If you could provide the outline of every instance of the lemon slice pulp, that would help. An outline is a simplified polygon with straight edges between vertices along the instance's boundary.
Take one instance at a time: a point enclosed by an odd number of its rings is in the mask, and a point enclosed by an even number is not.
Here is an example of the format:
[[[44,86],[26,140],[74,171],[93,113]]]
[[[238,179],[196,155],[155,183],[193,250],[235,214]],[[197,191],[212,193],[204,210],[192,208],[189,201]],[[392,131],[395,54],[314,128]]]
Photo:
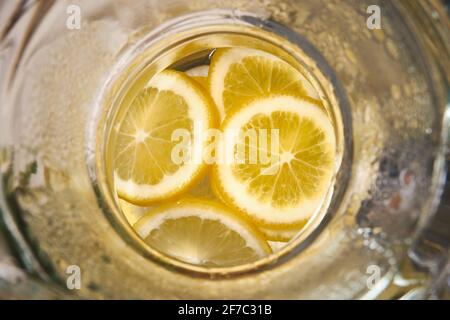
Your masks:
[[[197,199],[186,199],[176,203],[162,206],[148,213],[135,224],[134,228],[145,241],[154,248],[184,262],[207,267],[228,267],[253,262],[269,254],[271,250],[267,243],[257,230],[236,215],[230,210],[216,202]]]

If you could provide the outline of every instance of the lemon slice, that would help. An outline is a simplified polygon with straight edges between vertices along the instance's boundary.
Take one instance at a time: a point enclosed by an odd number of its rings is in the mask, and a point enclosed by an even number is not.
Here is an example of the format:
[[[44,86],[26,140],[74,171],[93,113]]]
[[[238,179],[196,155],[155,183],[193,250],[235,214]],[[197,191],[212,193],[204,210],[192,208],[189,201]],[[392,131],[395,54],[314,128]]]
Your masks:
[[[169,70],[165,70],[153,77],[150,81],[134,100],[118,130],[117,140],[115,146],[115,166],[114,174],[117,191],[120,197],[132,203],[139,205],[147,205],[156,201],[165,200],[182,192],[194,183],[200,176],[205,164],[195,155],[201,153],[206,144],[202,136],[202,131],[212,127],[215,121],[214,112],[211,101],[198,84],[183,73]],[[174,140],[172,134],[177,130],[182,130],[191,141],[183,156],[180,146],[183,138],[177,136]],[[181,156],[174,159],[174,151],[180,151]],[[194,130],[195,125],[202,130]]]
[[[224,132],[242,133],[253,129],[258,133],[265,129],[269,138],[275,139],[278,132],[278,146],[273,150],[271,141],[264,144],[259,139],[256,144],[244,135],[237,134],[238,138],[231,140],[225,135],[219,142],[217,150],[219,159],[225,159],[213,167],[213,189],[231,206],[245,213],[260,225],[285,227],[302,224],[319,210],[329,188],[334,171],[334,162],[336,145],[334,131],[331,121],[319,107],[305,100],[289,96],[279,96],[259,100],[251,103],[243,108],[235,109],[225,120],[222,128]],[[257,161],[249,161],[250,150],[257,150]],[[245,147],[245,157],[237,156],[238,147]],[[262,162],[259,152],[268,156],[269,161]]]
[[[319,99],[317,92],[310,83],[300,72],[284,61],[277,57],[263,51],[253,49],[235,48],[217,49],[212,58],[209,73],[209,84],[212,97],[218,108],[222,118],[231,109],[242,106],[256,99],[271,95],[288,95],[300,97],[309,97],[315,99]]]
[[[271,249],[260,233],[250,225],[225,207],[215,202],[197,199],[187,199],[174,204],[166,205],[148,213],[136,223],[134,227],[138,234],[152,247],[177,259],[189,263],[209,267],[228,267],[253,262],[271,253]]]

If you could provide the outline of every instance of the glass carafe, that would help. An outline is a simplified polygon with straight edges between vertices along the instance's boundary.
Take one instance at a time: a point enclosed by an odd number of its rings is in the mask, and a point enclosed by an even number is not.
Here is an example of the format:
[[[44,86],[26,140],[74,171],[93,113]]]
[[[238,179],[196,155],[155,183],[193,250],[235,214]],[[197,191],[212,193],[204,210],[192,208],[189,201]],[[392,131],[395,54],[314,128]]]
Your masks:
[[[85,298],[202,299],[237,299],[392,298],[408,294],[424,298],[442,274],[447,253],[423,240],[424,231],[432,219],[442,193],[445,176],[445,158],[450,118],[447,102],[449,67],[449,33],[446,13],[439,1],[273,0],[113,1],[5,1],[0,4],[0,130],[1,208],[3,225],[22,264],[29,274],[66,295]],[[176,261],[147,247],[126,221],[111,190],[106,149],[112,119],[121,112],[114,106],[132,77],[161,57],[161,65],[153,65],[156,71],[180,52],[193,55],[208,46],[235,45],[255,38],[263,39],[275,54],[291,53],[305,63],[320,88],[337,111],[335,115],[340,124],[342,161],[328,209],[323,218],[309,233],[299,237],[278,253],[256,263],[215,273]],[[69,291],[66,282],[74,266],[80,270],[81,286]],[[379,27],[370,23],[378,8],[381,19]]]

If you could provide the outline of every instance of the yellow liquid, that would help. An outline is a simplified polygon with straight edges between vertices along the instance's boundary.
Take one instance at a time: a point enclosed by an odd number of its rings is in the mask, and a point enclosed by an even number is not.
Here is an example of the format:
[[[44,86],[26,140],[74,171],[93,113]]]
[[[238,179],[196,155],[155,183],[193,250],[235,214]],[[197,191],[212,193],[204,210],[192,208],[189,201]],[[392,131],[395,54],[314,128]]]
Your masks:
[[[120,123],[120,117],[125,117],[127,108],[141,89],[152,77],[156,73],[163,69],[170,69],[184,72],[193,78],[202,86],[207,86],[206,78],[211,57],[215,50],[222,47],[241,47],[261,50],[276,56],[288,63],[297,70],[311,82],[311,86],[318,89],[318,95],[324,98],[319,81],[307,70],[314,70],[315,66],[306,66],[304,61],[300,61],[285,50],[271,43],[258,39],[255,35],[258,31],[254,28],[252,37],[245,34],[238,35],[229,33],[209,34],[194,41],[181,45],[147,66],[129,87],[125,94],[117,116],[113,123]],[[122,199],[118,199],[119,205],[125,217],[132,226],[146,213],[166,203],[174,203],[179,200],[187,197],[202,198],[222,203],[223,201],[212,188],[209,174],[205,174],[196,184],[175,197],[161,203],[152,204],[145,207],[130,203]],[[267,239],[274,253],[281,250],[288,242],[296,238],[299,233],[310,231],[321,222],[331,198],[333,179],[328,194],[324,195],[322,206],[318,212],[312,217],[315,221],[306,221],[291,227],[283,228],[272,228],[268,226],[255,226]],[[342,141],[341,126],[334,108],[333,104],[322,98],[322,107],[335,128],[335,132],[337,141],[336,166],[339,166],[339,158],[342,151]],[[114,147],[109,147],[109,165],[113,167]],[[114,146],[114,134],[112,131],[108,146]],[[170,256],[172,252],[162,252]],[[307,222],[310,230],[304,227]]]

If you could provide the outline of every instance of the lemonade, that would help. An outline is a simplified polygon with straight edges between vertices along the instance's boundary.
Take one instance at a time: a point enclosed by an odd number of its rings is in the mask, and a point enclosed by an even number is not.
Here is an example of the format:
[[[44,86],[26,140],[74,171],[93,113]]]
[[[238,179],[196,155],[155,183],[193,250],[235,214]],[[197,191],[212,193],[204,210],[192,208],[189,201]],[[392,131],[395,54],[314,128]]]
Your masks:
[[[268,52],[242,47],[210,48],[200,59],[185,57],[153,76],[134,97],[122,121],[115,125],[117,135],[113,151],[114,184],[123,213],[135,230],[149,246],[183,262],[206,267],[223,267],[236,266],[256,261],[269,255],[294,238],[323,207],[335,173],[336,139],[333,120],[329,116],[317,91],[302,72],[284,60]]]

